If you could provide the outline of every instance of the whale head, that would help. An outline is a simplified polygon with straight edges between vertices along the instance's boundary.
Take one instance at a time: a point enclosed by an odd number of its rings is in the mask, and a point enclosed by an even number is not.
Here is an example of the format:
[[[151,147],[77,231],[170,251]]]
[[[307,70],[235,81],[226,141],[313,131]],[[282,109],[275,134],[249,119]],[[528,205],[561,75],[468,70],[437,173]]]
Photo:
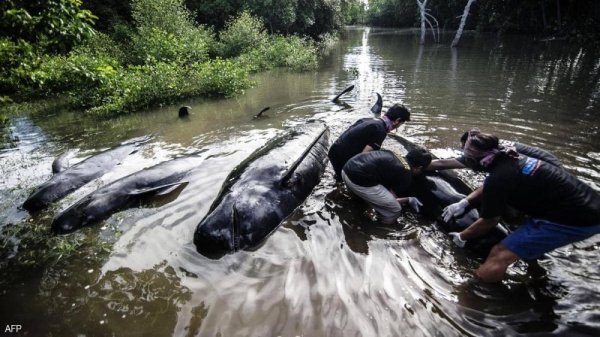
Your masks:
[[[288,193],[272,186],[254,185],[249,192],[247,189],[243,195],[229,195],[209,214],[201,222],[194,233],[194,243],[198,252],[203,255],[210,258],[219,258],[227,254],[241,250],[257,244],[276,228],[282,220],[282,209],[286,208],[285,202],[288,198]]]

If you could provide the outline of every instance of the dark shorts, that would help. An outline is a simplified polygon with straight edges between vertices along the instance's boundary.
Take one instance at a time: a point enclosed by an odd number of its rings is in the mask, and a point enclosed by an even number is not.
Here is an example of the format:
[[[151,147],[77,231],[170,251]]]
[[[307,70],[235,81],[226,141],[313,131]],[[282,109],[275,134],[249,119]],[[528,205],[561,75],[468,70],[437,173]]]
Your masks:
[[[525,223],[502,241],[505,247],[524,260],[530,260],[538,258],[544,254],[563,246],[586,239],[596,234],[600,233],[600,224],[592,226],[572,226],[559,224],[544,220],[532,218],[529,218]]]

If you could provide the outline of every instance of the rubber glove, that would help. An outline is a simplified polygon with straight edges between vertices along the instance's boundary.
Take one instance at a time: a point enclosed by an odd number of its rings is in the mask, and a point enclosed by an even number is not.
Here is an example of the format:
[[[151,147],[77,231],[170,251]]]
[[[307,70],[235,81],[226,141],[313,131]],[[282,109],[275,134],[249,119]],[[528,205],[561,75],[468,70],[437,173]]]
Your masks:
[[[461,248],[464,248],[466,244],[467,241],[463,240],[462,239],[459,232],[450,232],[449,235],[452,239],[455,244]]]
[[[445,222],[447,222],[453,218],[458,216],[464,213],[465,209],[469,206],[469,203],[467,199],[461,199],[460,201],[452,204],[445,207],[443,211],[442,216]]]
[[[416,197],[408,197],[408,204],[415,212],[419,212],[419,207],[423,205],[422,204]]]

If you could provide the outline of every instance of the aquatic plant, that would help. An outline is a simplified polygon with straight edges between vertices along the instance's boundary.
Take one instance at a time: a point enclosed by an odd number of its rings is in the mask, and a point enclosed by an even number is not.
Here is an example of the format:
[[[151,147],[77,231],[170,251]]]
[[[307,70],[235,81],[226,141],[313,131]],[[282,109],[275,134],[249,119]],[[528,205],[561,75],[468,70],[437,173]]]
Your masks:
[[[11,263],[22,266],[40,267],[50,263],[54,263],[64,258],[70,258],[76,255],[103,258],[111,251],[112,243],[107,240],[103,240],[100,236],[82,232],[67,236],[50,235],[48,218],[36,219],[29,219],[17,224],[8,224],[0,228],[0,266]]]

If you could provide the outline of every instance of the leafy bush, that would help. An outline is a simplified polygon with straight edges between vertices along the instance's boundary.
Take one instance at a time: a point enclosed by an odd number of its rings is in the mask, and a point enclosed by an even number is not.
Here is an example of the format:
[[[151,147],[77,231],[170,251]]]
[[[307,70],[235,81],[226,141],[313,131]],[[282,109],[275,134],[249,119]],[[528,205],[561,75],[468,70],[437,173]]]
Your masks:
[[[14,94],[23,91],[27,91],[27,87],[32,83],[30,73],[41,62],[42,52],[39,48],[23,40],[19,40],[15,42],[5,38],[0,38],[0,92],[8,94]]]
[[[194,63],[189,66],[185,66],[175,63],[158,62],[154,64],[138,66],[130,66],[120,77],[116,77],[97,90],[79,95],[93,98],[95,105],[89,111],[96,114],[105,116],[135,111],[147,107],[169,103],[183,98],[201,95],[221,97],[229,97],[252,85],[248,78],[249,70],[244,66],[230,60],[217,59],[200,63]]]
[[[208,28],[196,25],[191,14],[185,7],[182,0],[134,0],[132,4],[133,10],[132,14],[137,26],[137,32],[132,37],[132,53],[130,63],[141,65],[148,63],[167,62],[178,62],[184,64],[208,60],[209,46],[214,45],[214,33]]]
[[[81,0],[60,0],[26,1],[0,1],[0,35],[15,39],[20,39],[43,48],[47,51],[60,52],[67,52],[74,46],[84,41],[95,33],[92,26],[96,17],[88,10],[81,9]]]
[[[199,85],[197,93],[208,96],[223,97],[230,97],[246,88],[250,87],[253,83],[248,78],[249,72],[249,68],[237,62],[230,60],[218,59],[207,62],[201,64],[197,63],[192,66],[190,74],[193,80],[198,81]]]
[[[283,62],[279,63],[279,66],[283,66],[302,71],[314,69],[316,68],[318,64],[317,49],[312,42],[294,36],[285,38],[276,36],[273,40],[272,47],[275,55],[280,55]]]
[[[30,77],[32,82],[32,89],[38,96],[51,93],[62,92],[69,93],[77,106],[93,106],[93,101],[86,104],[82,104],[90,98],[83,93],[93,90],[97,90],[107,82],[116,77],[121,67],[116,59],[103,54],[91,55],[84,49],[75,51],[66,56],[46,56],[38,68],[30,73]]]
[[[187,34],[191,28],[196,25],[191,14],[186,8],[182,0],[132,0],[132,16],[137,27],[154,27],[176,36],[183,36]]]
[[[201,62],[208,59],[208,49],[207,42],[201,33],[183,36],[178,36],[155,27],[141,27],[138,32],[133,38],[133,53],[131,62],[135,64],[139,64],[174,61],[183,64],[193,62]]]
[[[98,32],[85,43],[75,48],[74,53],[91,56],[89,57],[109,58],[117,60],[121,64],[127,64],[127,55],[125,52],[126,48],[110,36],[104,33]]]
[[[29,96],[39,97],[57,93],[65,93],[69,95],[77,106],[92,106],[93,102],[87,95],[79,97],[83,93],[94,90],[98,90],[104,83],[113,79],[122,69],[121,63],[125,55],[108,35],[98,33],[86,44],[75,49],[66,56],[58,55],[54,56],[44,55],[38,58],[37,65],[32,69],[16,68],[15,73],[21,83],[27,83],[21,91]]]
[[[226,24],[226,28],[219,33],[219,45],[217,54],[225,58],[235,57],[265,44],[268,36],[264,26],[261,20],[251,15],[247,12],[244,12],[237,17],[232,19]]]
[[[295,70],[302,71],[311,70],[316,68],[318,64],[317,47],[311,42],[295,36],[286,37],[278,35],[269,37],[268,42],[262,44],[237,58],[240,62],[247,65],[254,72],[270,69],[277,67],[288,67]]]

